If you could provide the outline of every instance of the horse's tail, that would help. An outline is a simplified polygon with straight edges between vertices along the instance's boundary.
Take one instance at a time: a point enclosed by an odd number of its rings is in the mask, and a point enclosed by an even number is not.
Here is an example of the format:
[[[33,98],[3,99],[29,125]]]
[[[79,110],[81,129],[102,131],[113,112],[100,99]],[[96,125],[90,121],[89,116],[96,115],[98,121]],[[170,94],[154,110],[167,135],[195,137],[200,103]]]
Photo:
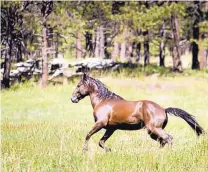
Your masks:
[[[170,108],[172,107],[165,109],[166,114],[170,113],[171,114],[176,115],[174,116],[180,117],[186,121],[196,133],[198,136],[204,133],[204,130],[202,128],[197,122],[194,116],[188,113],[181,109],[177,108]]]

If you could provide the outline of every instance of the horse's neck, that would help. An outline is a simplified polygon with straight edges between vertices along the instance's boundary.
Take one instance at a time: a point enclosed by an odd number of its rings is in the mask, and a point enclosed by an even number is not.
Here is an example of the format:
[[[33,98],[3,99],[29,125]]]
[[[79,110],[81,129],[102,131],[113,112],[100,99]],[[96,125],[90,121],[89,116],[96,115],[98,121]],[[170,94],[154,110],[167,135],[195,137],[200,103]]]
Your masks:
[[[98,88],[97,88],[93,85],[94,87],[91,88],[91,90],[93,90],[90,94],[91,103],[93,108],[94,109],[101,101],[105,99],[110,99],[108,98],[112,99],[116,99],[120,100],[118,99],[123,99],[123,98],[108,90],[104,90],[108,93],[108,96],[105,97],[105,96],[101,98],[102,97],[98,96],[98,92],[99,92]]]
[[[103,100],[99,98],[97,93],[95,92],[93,93],[91,93],[90,96],[91,103],[93,108],[97,105]]]

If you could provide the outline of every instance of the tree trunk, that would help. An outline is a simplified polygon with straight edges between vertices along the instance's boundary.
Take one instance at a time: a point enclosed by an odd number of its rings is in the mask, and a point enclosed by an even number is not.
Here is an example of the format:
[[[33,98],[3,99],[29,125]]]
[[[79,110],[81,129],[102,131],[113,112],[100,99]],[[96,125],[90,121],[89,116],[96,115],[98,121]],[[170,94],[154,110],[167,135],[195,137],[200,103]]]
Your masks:
[[[42,44],[43,44],[42,47],[42,57],[43,61],[42,72],[42,88],[45,88],[47,86],[48,76],[48,66],[47,51],[47,28],[45,27],[43,27],[42,34],[42,39],[43,37]]]
[[[138,61],[140,60],[142,56],[141,51],[141,42],[137,42],[136,45],[135,49],[136,47],[136,62],[140,62]],[[141,30],[137,29],[136,31],[135,29],[134,36],[141,36],[142,33]]]
[[[41,85],[43,89],[44,88],[47,86],[48,78],[48,49],[48,45],[47,30],[47,17],[49,16],[53,9],[53,1],[44,1],[46,2],[42,2],[41,13],[43,18],[42,19],[42,27],[43,25],[42,34],[42,65],[42,81]]]
[[[96,35],[96,40],[95,55],[96,57],[103,58],[105,57],[105,48],[104,44],[105,44],[104,27],[102,25],[98,27],[97,26]]]
[[[193,27],[193,38],[196,40],[192,42],[192,69],[199,69],[199,67],[198,54],[199,50],[198,44],[199,43],[195,42],[199,40],[199,28],[197,27]]]
[[[140,62],[139,61],[141,58],[141,43],[140,42],[136,44],[136,62]]]
[[[199,46],[199,57],[200,69],[204,69],[206,68],[208,64],[207,65],[208,48],[207,50],[204,44],[205,39],[207,39],[207,34],[203,33],[200,33],[199,38],[199,42],[198,40]],[[205,18],[208,18],[208,1],[206,1],[205,4],[205,14],[203,14],[207,17]],[[201,10],[199,6],[197,6],[199,11],[198,13],[202,15],[201,16],[203,15]],[[199,4],[199,2],[194,2],[197,3]]]
[[[82,49],[81,36],[82,36],[80,32],[77,33],[76,44],[76,58],[82,58],[83,56]]]
[[[125,28],[122,34],[122,40],[120,52],[120,57],[121,61],[125,59],[126,55],[126,45],[127,47],[126,42],[126,37],[128,33],[127,29]]]
[[[147,29],[144,33],[143,31],[144,41],[144,66],[146,66],[150,63],[149,48],[149,32]],[[149,4],[146,0],[144,4],[145,5],[148,10],[149,8]]]
[[[100,35],[99,28],[98,26],[96,30],[96,34],[95,47],[95,57],[98,58],[100,54],[99,55],[100,49],[100,45],[99,47],[100,39]]]
[[[143,33],[144,39],[144,66],[148,65],[150,63],[149,50],[149,41],[148,30]]]
[[[17,62],[21,62],[22,60],[22,53],[21,44],[16,45],[18,46],[17,53]]]
[[[194,18],[193,29],[192,27],[193,31],[193,37],[194,41],[192,43],[192,69],[199,69],[200,65],[199,66],[198,56],[199,50],[199,46],[197,41],[199,41],[199,26],[198,26],[200,19],[200,15],[199,17],[200,11],[199,2],[194,2],[195,8],[197,9],[194,9],[195,11],[193,18]]]
[[[165,37],[165,24],[162,24],[162,28],[160,32],[161,39],[160,46],[159,52],[160,50],[159,59],[159,65],[164,67],[165,65],[165,41],[164,43]]]
[[[173,64],[173,71],[176,72],[182,72],[183,70],[182,71],[182,66],[180,58],[178,58],[178,51],[175,45],[172,50],[172,54]]]
[[[205,69],[207,66],[207,51],[203,44],[203,38],[200,37],[199,41],[198,41],[200,49],[199,47],[199,61],[200,61],[199,65],[200,69]]]
[[[85,40],[86,44],[85,45],[85,49],[88,55],[88,57],[92,57],[93,55],[93,41],[92,34],[88,32],[86,32],[85,37],[86,42]]]
[[[126,57],[129,63],[132,63],[133,53],[133,48],[134,44],[132,43],[131,39],[134,35],[133,36],[134,32],[130,29],[127,30],[126,40],[127,44],[126,42]],[[127,24],[130,25],[130,23]]]
[[[205,6],[205,10],[207,14],[208,12],[208,1],[206,1]]]
[[[113,49],[111,55],[112,59],[117,60],[119,59],[120,55],[120,43],[119,43],[116,41],[118,37],[118,35],[117,35],[119,31],[120,22],[115,22],[114,26],[114,30],[115,38],[113,44]],[[112,1],[112,15],[115,15],[120,13],[120,7],[123,7],[125,4],[125,2],[114,1],[113,3]]]
[[[93,51],[92,56],[95,57],[96,43],[96,33],[92,35],[92,45],[93,47],[92,46]]]
[[[165,45],[164,41],[161,41],[160,44],[160,60],[159,65],[162,67],[166,66],[165,65]]]
[[[181,72],[183,71],[182,67],[182,63],[180,58],[180,54],[179,37],[179,32],[178,19],[175,13],[173,12],[171,16],[171,27],[173,35],[173,49],[172,47],[173,51],[172,53],[173,65],[173,71],[177,72]]]
[[[127,49],[126,56],[128,60],[129,64],[130,63],[132,62],[133,52],[133,47],[132,43],[128,43],[127,45]]]
[[[126,49],[126,43],[124,42],[121,43],[120,55],[120,59],[123,60],[125,59]]]
[[[11,34],[8,39],[7,46],[7,53],[5,59],[4,66],[4,70],[2,84],[3,84],[5,88],[9,88],[10,86],[10,70],[11,66],[12,52],[12,41]]]
[[[200,39],[199,43],[200,41],[200,47],[203,47],[199,49],[201,50],[200,51],[199,53],[201,58],[200,59],[200,69],[204,69],[207,68],[208,64],[208,50],[207,46],[206,49],[202,43],[201,45],[201,39],[206,40],[204,39],[208,39],[208,36],[207,35],[203,35],[203,39],[201,35]],[[205,14],[208,19],[208,1],[206,1],[205,5],[205,9],[206,13]]]
[[[114,41],[112,55],[112,59],[116,61],[119,59],[119,43],[115,41]]]
[[[99,48],[100,49],[99,56],[100,58],[104,58],[105,56],[105,45],[104,47],[105,42],[104,29],[103,25],[102,24],[99,28],[99,33],[100,31],[99,36],[100,34]]]
[[[104,37],[105,35],[104,44],[104,50],[105,58],[108,58],[109,59],[111,54],[109,53],[111,52],[109,52],[107,47],[110,47],[111,45],[109,41],[108,42],[109,34],[105,34]]]
[[[59,48],[58,50],[59,44],[59,40],[58,33],[56,33],[55,36],[56,37],[55,40],[55,58],[58,58]]]

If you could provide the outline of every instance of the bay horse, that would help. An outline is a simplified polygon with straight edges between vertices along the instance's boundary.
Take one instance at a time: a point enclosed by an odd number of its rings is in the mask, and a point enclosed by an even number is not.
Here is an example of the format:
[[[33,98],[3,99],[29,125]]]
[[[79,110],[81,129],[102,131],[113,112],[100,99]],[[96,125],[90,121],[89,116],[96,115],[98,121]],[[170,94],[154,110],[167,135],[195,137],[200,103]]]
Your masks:
[[[123,130],[138,130],[144,128],[146,128],[150,137],[160,143],[160,147],[164,147],[166,143],[171,147],[173,137],[165,132],[164,129],[168,121],[167,113],[180,117],[185,120],[196,133],[199,137],[204,131],[195,119],[195,117],[184,111],[178,108],[168,108],[164,109],[159,105],[153,102],[148,100],[132,101],[128,101],[124,99],[120,96],[108,90],[108,88],[100,81],[91,77],[84,73],[79,82],[72,95],[71,100],[73,103],[77,103],[86,96],[90,96],[91,103],[94,110],[93,114],[95,122],[95,124],[91,130],[87,135],[85,139],[84,151],[87,151],[88,147],[88,142],[91,136],[103,128],[107,130],[105,132],[98,145],[106,151],[110,151],[110,148],[104,146],[105,141],[118,129]]]

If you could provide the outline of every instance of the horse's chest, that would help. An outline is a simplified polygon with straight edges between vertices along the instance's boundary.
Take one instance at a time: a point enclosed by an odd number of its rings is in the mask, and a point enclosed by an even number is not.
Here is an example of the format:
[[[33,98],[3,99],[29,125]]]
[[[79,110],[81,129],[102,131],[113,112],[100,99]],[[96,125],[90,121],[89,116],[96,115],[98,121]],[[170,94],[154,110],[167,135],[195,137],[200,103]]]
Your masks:
[[[100,120],[104,120],[107,119],[105,120],[109,119],[109,117],[112,113],[112,107],[108,105],[106,105],[99,107],[95,108],[94,113],[93,113],[95,121]]]

